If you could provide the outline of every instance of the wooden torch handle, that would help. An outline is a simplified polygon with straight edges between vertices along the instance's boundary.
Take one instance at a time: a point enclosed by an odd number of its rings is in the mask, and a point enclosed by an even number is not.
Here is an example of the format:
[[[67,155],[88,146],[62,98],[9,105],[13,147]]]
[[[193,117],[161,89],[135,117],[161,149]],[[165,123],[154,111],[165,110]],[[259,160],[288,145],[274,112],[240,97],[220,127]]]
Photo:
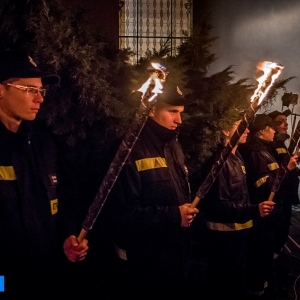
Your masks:
[[[77,239],[80,244],[83,240],[84,240],[86,236],[88,231],[82,228],[79,235]]]

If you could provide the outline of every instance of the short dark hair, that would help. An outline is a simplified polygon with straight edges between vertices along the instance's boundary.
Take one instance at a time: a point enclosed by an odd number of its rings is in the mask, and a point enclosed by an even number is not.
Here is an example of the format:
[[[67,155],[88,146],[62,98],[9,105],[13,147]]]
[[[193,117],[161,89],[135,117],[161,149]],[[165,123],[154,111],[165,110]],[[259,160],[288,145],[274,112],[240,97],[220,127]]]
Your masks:
[[[292,112],[288,109],[286,110],[282,112],[281,112],[277,110],[276,110],[272,112],[267,114],[267,115],[273,119],[275,119],[277,116],[282,115],[286,116],[287,118]]]
[[[250,123],[249,129],[251,133],[255,133],[267,127],[268,126],[272,127],[280,125],[282,123],[279,121],[275,121],[269,116],[265,114],[258,114],[256,115],[255,115],[254,119],[251,124]]]

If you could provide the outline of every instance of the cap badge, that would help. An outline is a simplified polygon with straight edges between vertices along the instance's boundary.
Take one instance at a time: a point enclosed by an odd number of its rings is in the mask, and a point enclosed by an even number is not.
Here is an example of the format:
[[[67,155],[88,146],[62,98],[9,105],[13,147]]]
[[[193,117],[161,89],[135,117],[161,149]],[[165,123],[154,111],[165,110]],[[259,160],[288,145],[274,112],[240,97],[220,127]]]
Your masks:
[[[181,90],[180,90],[178,86],[177,87],[177,93],[182,96],[183,94]]]
[[[28,56],[29,60],[30,63],[36,67],[37,67],[37,65],[30,56]]]

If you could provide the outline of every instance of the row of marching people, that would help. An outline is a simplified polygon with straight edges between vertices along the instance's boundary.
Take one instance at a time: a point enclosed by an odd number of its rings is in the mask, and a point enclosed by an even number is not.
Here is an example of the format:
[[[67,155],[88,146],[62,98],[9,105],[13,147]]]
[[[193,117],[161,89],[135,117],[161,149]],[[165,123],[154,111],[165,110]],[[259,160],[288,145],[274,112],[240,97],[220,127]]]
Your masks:
[[[198,188],[212,169],[212,165],[220,163],[223,151],[230,141],[242,121],[243,115],[236,114],[233,124],[229,119],[220,132],[220,145],[198,174],[188,174],[183,152],[178,141],[178,126],[181,122],[181,115],[185,106],[190,104],[179,91],[178,86],[166,83],[164,93],[159,95],[147,122],[118,179],[109,201],[113,215],[111,227],[114,244],[120,267],[126,267],[121,280],[127,279],[128,292],[133,299],[141,299],[164,298],[171,295],[194,295],[194,288],[199,290],[198,299],[230,299],[234,300],[257,299],[275,299],[278,285],[276,281],[278,272],[273,272],[288,236],[291,214],[291,203],[298,204],[298,172],[297,163],[298,155],[289,155],[283,139],[287,134],[288,125],[286,116],[289,111],[281,112],[275,111],[271,115],[257,114],[250,126],[241,133],[237,144],[233,146],[231,152],[207,193],[196,206],[191,204]],[[278,174],[282,167],[284,174],[273,199],[269,199]],[[202,253],[197,255],[198,250]]]
[[[184,153],[179,142],[179,126],[182,122],[181,115],[186,105],[192,105],[192,102],[185,98],[177,84],[166,81],[163,93],[159,95],[140,134],[123,167],[100,216],[114,251],[110,271],[106,273],[109,282],[122,283],[122,288],[110,292],[112,298],[126,295],[132,299],[164,299],[171,296],[183,295],[194,298],[196,288],[199,292],[197,298],[202,299],[225,299],[240,300],[273,297],[276,292],[277,283],[274,273],[275,260],[280,258],[280,254],[287,239],[291,214],[291,202],[298,202],[298,192],[297,155],[289,155],[284,142],[279,142],[286,136],[288,126],[285,112],[281,113],[275,112],[271,115],[260,114],[256,115],[253,122],[240,135],[238,143],[233,147],[220,172],[205,196],[200,201],[198,205],[191,205],[197,190],[215,163],[219,162],[223,149],[227,146],[242,120],[243,114],[237,114],[232,117],[220,132],[220,142],[218,148],[197,174],[190,174],[186,165]],[[273,199],[268,200],[280,166],[284,165],[284,176]],[[89,242],[90,252],[97,237],[93,230]],[[273,142],[275,136],[279,146]]]
[[[198,174],[190,174],[178,138],[181,115],[186,105],[191,104],[175,82],[165,82],[163,94],[159,94],[139,135],[91,232],[81,240],[77,238],[89,207],[89,200],[94,198],[102,178],[111,159],[86,155],[76,160],[76,166],[72,165],[75,154],[67,149],[58,148],[52,132],[36,118],[44,99],[48,85],[59,85],[60,77],[40,70],[32,58],[24,51],[1,51],[0,57],[0,233],[3,241],[0,250],[0,275],[5,281],[4,294],[7,299],[16,299],[20,294],[35,299],[51,298],[64,299],[97,294],[105,299],[115,299],[119,297],[135,299],[164,299],[172,297],[192,297],[218,299],[244,300],[246,294],[263,297],[267,287],[275,286],[272,274],[273,259],[279,257],[288,234],[292,203],[297,200],[297,193],[290,195],[298,186],[297,155],[288,155],[282,139],[287,130],[286,113],[271,115],[257,115],[250,127],[243,132],[209,191],[197,206],[191,204],[197,188],[201,183],[220,152],[228,143],[241,121],[240,116],[222,128],[220,148]],[[208,235],[200,249],[206,249],[204,277],[208,278],[208,296],[203,292],[201,283],[192,275],[201,272],[201,266],[191,259],[197,240],[202,240],[204,235]],[[286,174],[273,200],[268,200],[280,166],[286,162]],[[281,144],[276,148],[273,142],[276,127]],[[83,148],[91,145],[81,145],[79,151],[90,153]],[[205,231],[197,230],[204,224]],[[83,159],[85,168],[80,168]]]
[[[211,299],[275,299],[279,292],[283,292],[284,275],[280,263],[283,248],[288,238],[291,216],[291,206],[298,203],[298,172],[297,163],[298,155],[289,155],[285,142],[288,137],[287,132],[288,127],[287,118],[291,111],[287,110],[283,112],[275,111],[269,114],[257,114],[249,127],[241,134],[237,145],[233,148],[220,173],[209,192],[203,199],[199,208],[203,213],[204,220],[207,230],[206,244],[208,245],[207,254],[208,283]],[[222,134],[222,142],[215,154],[207,163],[207,171],[204,175],[211,170],[211,165],[218,160],[223,149],[229,143],[241,120],[238,116],[235,123],[223,127]],[[283,174],[280,181],[278,174]],[[276,191],[275,195],[270,192]]]

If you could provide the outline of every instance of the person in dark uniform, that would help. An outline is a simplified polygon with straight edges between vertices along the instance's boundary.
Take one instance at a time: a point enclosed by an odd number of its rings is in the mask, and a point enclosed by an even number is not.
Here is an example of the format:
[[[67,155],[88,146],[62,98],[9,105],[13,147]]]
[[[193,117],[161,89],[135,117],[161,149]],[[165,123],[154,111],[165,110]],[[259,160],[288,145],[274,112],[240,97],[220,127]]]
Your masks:
[[[127,283],[134,299],[164,299],[172,295],[176,296],[182,290],[186,277],[185,268],[188,263],[189,245],[189,226],[198,212],[198,208],[191,208],[190,192],[188,178],[188,171],[186,167],[182,150],[177,138],[178,134],[178,128],[181,123],[181,114],[187,101],[176,84],[168,81],[164,85],[163,93],[158,95],[156,103],[152,109],[139,137],[126,162],[115,185],[113,194],[115,215],[114,219],[115,231],[115,243],[117,252],[122,259],[126,261],[128,272]]]
[[[284,246],[287,242],[291,223],[292,205],[296,205],[299,204],[299,197],[298,193],[299,183],[299,168],[295,168],[288,173],[288,177],[285,181],[285,186],[284,184],[285,191],[283,194],[284,197],[281,224],[278,228],[275,239],[274,252],[274,273],[276,281],[276,286],[279,292],[285,292],[288,276],[284,270],[283,255]],[[288,153],[287,145],[286,144],[290,137],[288,133],[288,126],[287,117],[291,115],[291,111],[288,109],[282,112],[275,110],[267,115],[275,121],[281,122],[276,126],[274,126],[275,133],[274,138],[274,144],[277,154],[277,158],[279,165],[283,163],[285,159],[288,161],[290,156],[294,153]]]
[[[48,296],[57,296],[59,289],[60,266],[63,255],[63,244],[60,240],[57,228],[57,216],[59,212],[59,200],[57,194],[57,155],[55,143],[46,128],[35,120],[46,93],[45,84],[58,84],[60,80],[59,76],[40,71],[32,58],[22,51],[1,51],[0,56],[0,138],[1,142],[0,153],[0,233],[2,241],[0,249],[0,274],[5,277],[5,296],[15,299],[20,295],[27,296],[31,299],[41,299]],[[87,249],[86,241],[80,245],[70,236],[65,242],[65,254],[75,261],[81,260],[85,257]]]
[[[207,251],[208,259],[207,263],[208,279],[208,299],[227,299],[238,300],[245,299],[246,292],[245,285],[245,271],[249,234],[253,225],[253,219],[256,219],[267,216],[273,209],[274,202],[270,201],[263,201],[260,203],[250,204],[246,179],[246,175],[247,169],[245,169],[244,162],[238,151],[238,146],[245,143],[249,131],[246,127],[237,144],[232,150],[224,165],[209,191],[200,202],[199,210],[204,213],[204,218],[206,222],[207,232]],[[222,131],[222,141],[215,152],[204,165],[203,172],[206,175],[220,155],[225,146],[226,147],[241,121],[237,120],[232,124],[227,124]]]
[[[251,203],[255,204],[263,201],[269,199],[270,193],[280,167],[277,158],[277,153],[275,149],[273,141],[275,132],[274,127],[280,125],[281,121],[273,121],[271,117],[264,114],[258,114],[250,126],[250,138],[247,142],[246,150],[244,153],[244,157],[247,174],[248,187]],[[254,297],[263,297],[266,293],[274,296],[273,267],[273,260],[274,246],[278,229],[281,225],[283,207],[285,198],[284,194],[285,190],[284,186],[288,175],[284,179],[274,197],[275,206],[271,214],[262,219],[254,220],[253,232],[249,249],[247,273],[247,283],[248,293]],[[288,161],[286,168],[288,173],[296,168],[297,162],[297,155],[293,155]]]

